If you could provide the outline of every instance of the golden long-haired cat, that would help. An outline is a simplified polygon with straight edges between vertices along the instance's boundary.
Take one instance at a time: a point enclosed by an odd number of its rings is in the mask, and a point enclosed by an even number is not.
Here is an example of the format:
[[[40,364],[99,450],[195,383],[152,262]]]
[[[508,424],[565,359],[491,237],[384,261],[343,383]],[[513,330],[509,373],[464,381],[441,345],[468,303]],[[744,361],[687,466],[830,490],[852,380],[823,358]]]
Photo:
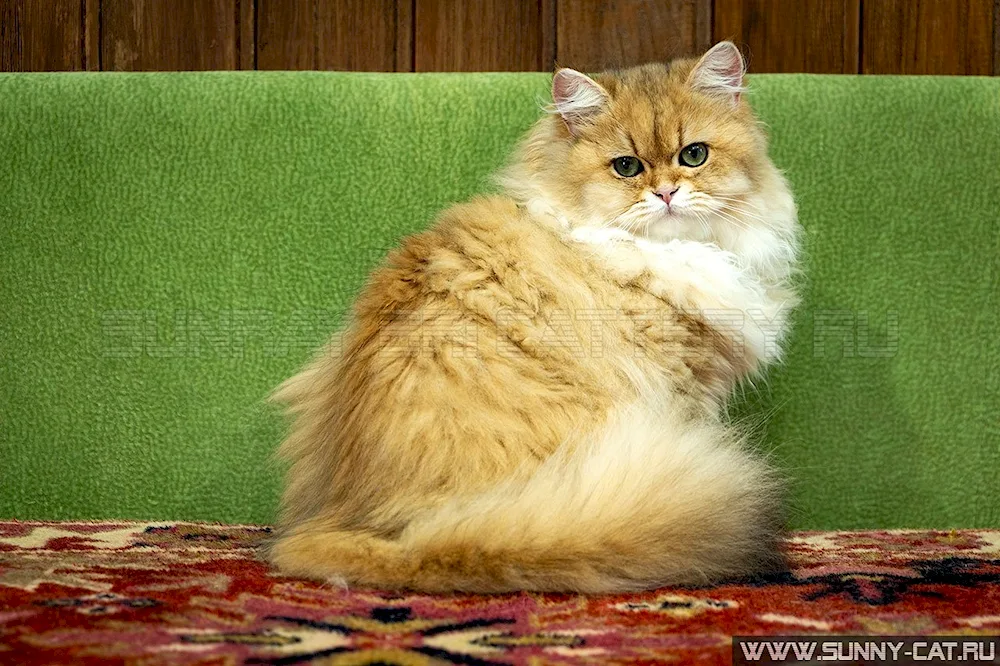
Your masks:
[[[735,46],[724,41],[697,60],[683,60],[588,76],[566,68],[554,74],[552,113],[535,124],[498,180],[503,192],[447,209],[429,230],[411,237],[376,270],[355,305],[338,353],[324,353],[276,392],[295,419],[280,454],[291,461],[280,527],[268,557],[284,573],[352,585],[437,591],[561,590],[611,592],[707,581],[768,570],[780,565],[781,501],[777,476],[723,421],[724,402],[736,383],[777,359],[794,295],[790,282],[797,250],[797,212],[785,180],[767,156],[766,137],[743,97],[744,61]]]

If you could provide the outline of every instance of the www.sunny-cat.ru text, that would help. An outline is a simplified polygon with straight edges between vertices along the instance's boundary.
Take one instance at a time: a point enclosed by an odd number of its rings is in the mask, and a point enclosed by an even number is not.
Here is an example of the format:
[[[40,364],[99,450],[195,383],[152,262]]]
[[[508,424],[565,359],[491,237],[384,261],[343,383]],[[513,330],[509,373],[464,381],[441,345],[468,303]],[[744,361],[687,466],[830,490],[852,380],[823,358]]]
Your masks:
[[[344,319],[344,313],[336,310],[304,309],[283,312],[261,309],[177,309],[166,312],[150,309],[104,311],[99,318],[101,354],[104,358],[196,359],[261,357],[266,358],[298,357],[319,349]],[[895,357],[899,351],[900,333],[899,312],[891,310],[875,313],[864,310],[828,309],[798,312],[796,327],[803,339],[810,340],[813,358],[844,359],[882,359]],[[478,331],[472,323],[452,323],[437,321],[425,311],[418,322],[412,313],[402,312],[393,314],[394,328],[380,339],[384,354],[438,354],[444,340],[453,340],[446,352],[458,356],[474,356],[479,345],[491,345],[501,353],[519,353],[516,345],[507,338]],[[574,312],[554,312],[534,337],[536,345],[558,347],[578,357],[602,357],[606,330],[615,322],[632,321],[635,325],[677,327],[676,321],[665,321],[662,312],[624,314],[620,311],[591,309]],[[762,313],[717,310],[709,314],[731,342],[730,352],[739,353],[744,326],[756,326],[767,333],[770,324]],[[514,311],[498,312],[496,322],[511,326],[528,323]],[[327,348],[327,353],[336,355],[341,352],[337,335]],[[586,341],[574,332],[582,325],[590,332]]]

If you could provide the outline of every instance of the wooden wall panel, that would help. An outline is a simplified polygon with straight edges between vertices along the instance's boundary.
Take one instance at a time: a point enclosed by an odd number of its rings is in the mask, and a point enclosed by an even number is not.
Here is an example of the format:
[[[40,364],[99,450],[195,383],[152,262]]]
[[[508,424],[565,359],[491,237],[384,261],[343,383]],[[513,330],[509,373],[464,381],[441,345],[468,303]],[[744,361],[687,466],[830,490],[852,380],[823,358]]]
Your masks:
[[[101,55],[100,0],[83,0],[84,22],[84,36],[82,56],[84,68],[88,71],[98,71],[102,70]]]
[[[548,64],[542,61],[549,47],[545,46],[545,41],[553,36],[543,23],[542,0],[484,0],[473,2],[450,0],[416,0],[414,12],[415,32],[414,71],[532,71],[548,69]]]
[[[409,71],[412,66],[412,21],[411,0],[257,0],[257,65],[259,69],[284,70]]]
[[[256,70],[256,8],[257,2],[253,0],[237,0],[237,53],[240,70]]]
[[[657,0],[558,0],[556,15],[556,59],[559,65],[587,71],[615,68],[697,54],[707,49],[711,43],[712,0],[676,0],[669,2]]]
[[[416,0],[397,0],[396,7],[396,71],[403,72],[414,72],[415,38],[414,5]]]
[[[317,69],[360,71],[396,71],[397,21],[397,0],[338,0],[334,2],[317,2]],[[410,32],[410,26],[402,26],[403,32]],[[402,4],[409,5],[409,0],[402,0]]]
[[[0,71],[63,71],[84,69],[84,6],[82,0],[0,0]]]
[[[729,39],[737,44],[748,58],[751,72],[858,73],[860,0],[714,0],[714,41]],[[873,0],[867,4],[879,3],[884,0]]]
[[[555,62],[587,71],[700,53],[714,41],[731,38],[749,55],[751,71],[905,74],[1000,74],[1000,0],[0,0],[0,71],[263,69],[331,69],[369,71],[551,70]]]
[[[992,74],[995,76],[1000,76],[1000,0],[995,0],[994,5],[993,42],[993,69]]]
[[[136,71],[175,70],[225,70],[238,68],[237,45],[237,0],[172,0],[168,2],[150,2],[142,0],[103,0],[101,8],[101,57],[104,70]]]
[[[994,0],[879,0],[864,2],[863,17],[862,72],[882,74],[956,74],[989,75],[993,70],[994,48]]]
[[[257,0],[257,27],[256,44],[257,68],[263,70],[307,70],[315,68],[316,58],[315,6],[313,0]]]

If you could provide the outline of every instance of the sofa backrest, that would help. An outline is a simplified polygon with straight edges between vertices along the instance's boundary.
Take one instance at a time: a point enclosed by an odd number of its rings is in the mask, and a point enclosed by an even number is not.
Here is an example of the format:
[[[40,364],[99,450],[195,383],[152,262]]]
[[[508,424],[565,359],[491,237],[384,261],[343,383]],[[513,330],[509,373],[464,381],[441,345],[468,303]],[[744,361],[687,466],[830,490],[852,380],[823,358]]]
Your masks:
[[[285,424],[264,398],[331,334],[369,271],[398,239],[429,224],[438,209],[489,187],[488,175],[538,115],[549,77],[540,74],[185,73],[0,75],[0,518],[165,518],[260,522],[273,520],[281,470],[270,459]],[[736,416],[754,426],[793,480],[793,527],[1000,526],[1000,378],[998,235],[1000,206],[1000,79],[903,77],[753,76],[751,100],[772,133],[773,157],[794,185],[805,230],[805,303],[800,310],[786,363],[744,396]]]

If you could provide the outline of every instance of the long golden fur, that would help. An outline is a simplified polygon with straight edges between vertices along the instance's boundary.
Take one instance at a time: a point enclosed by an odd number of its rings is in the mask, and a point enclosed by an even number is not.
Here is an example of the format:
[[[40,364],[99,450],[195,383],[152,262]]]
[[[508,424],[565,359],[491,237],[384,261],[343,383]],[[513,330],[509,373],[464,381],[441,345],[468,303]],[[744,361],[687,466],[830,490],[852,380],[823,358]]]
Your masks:
[[[295,420],[280,454],[290,462],[279,534],[268,556],[282,572],[351,585],[442,591],[566,590],[607,592],[702,581],[775,568],[781,561],[776,542],[781,526],[780,486],[773,471],[721,420],[725,401],[735,384],[777,358],[794,294],[789,284],[796,251],[796,211],[784,180],[767,157],[765,137],[741,93],[743,62],[734,46],[723,42],[698,61],[686,60],[588,77],[568,69],[555,74],[553,113],[538,121],[499,180],[503,191],[446,210],[431,229],[407,239],[374,274],[356,303],[338,354],[323,353],[276,392]],[[708,159],[696,169],[679,163],[678,153],[693,141],[708,145]],[[620,156],[637,156],[645,169],[625,178],[610,166]]]

